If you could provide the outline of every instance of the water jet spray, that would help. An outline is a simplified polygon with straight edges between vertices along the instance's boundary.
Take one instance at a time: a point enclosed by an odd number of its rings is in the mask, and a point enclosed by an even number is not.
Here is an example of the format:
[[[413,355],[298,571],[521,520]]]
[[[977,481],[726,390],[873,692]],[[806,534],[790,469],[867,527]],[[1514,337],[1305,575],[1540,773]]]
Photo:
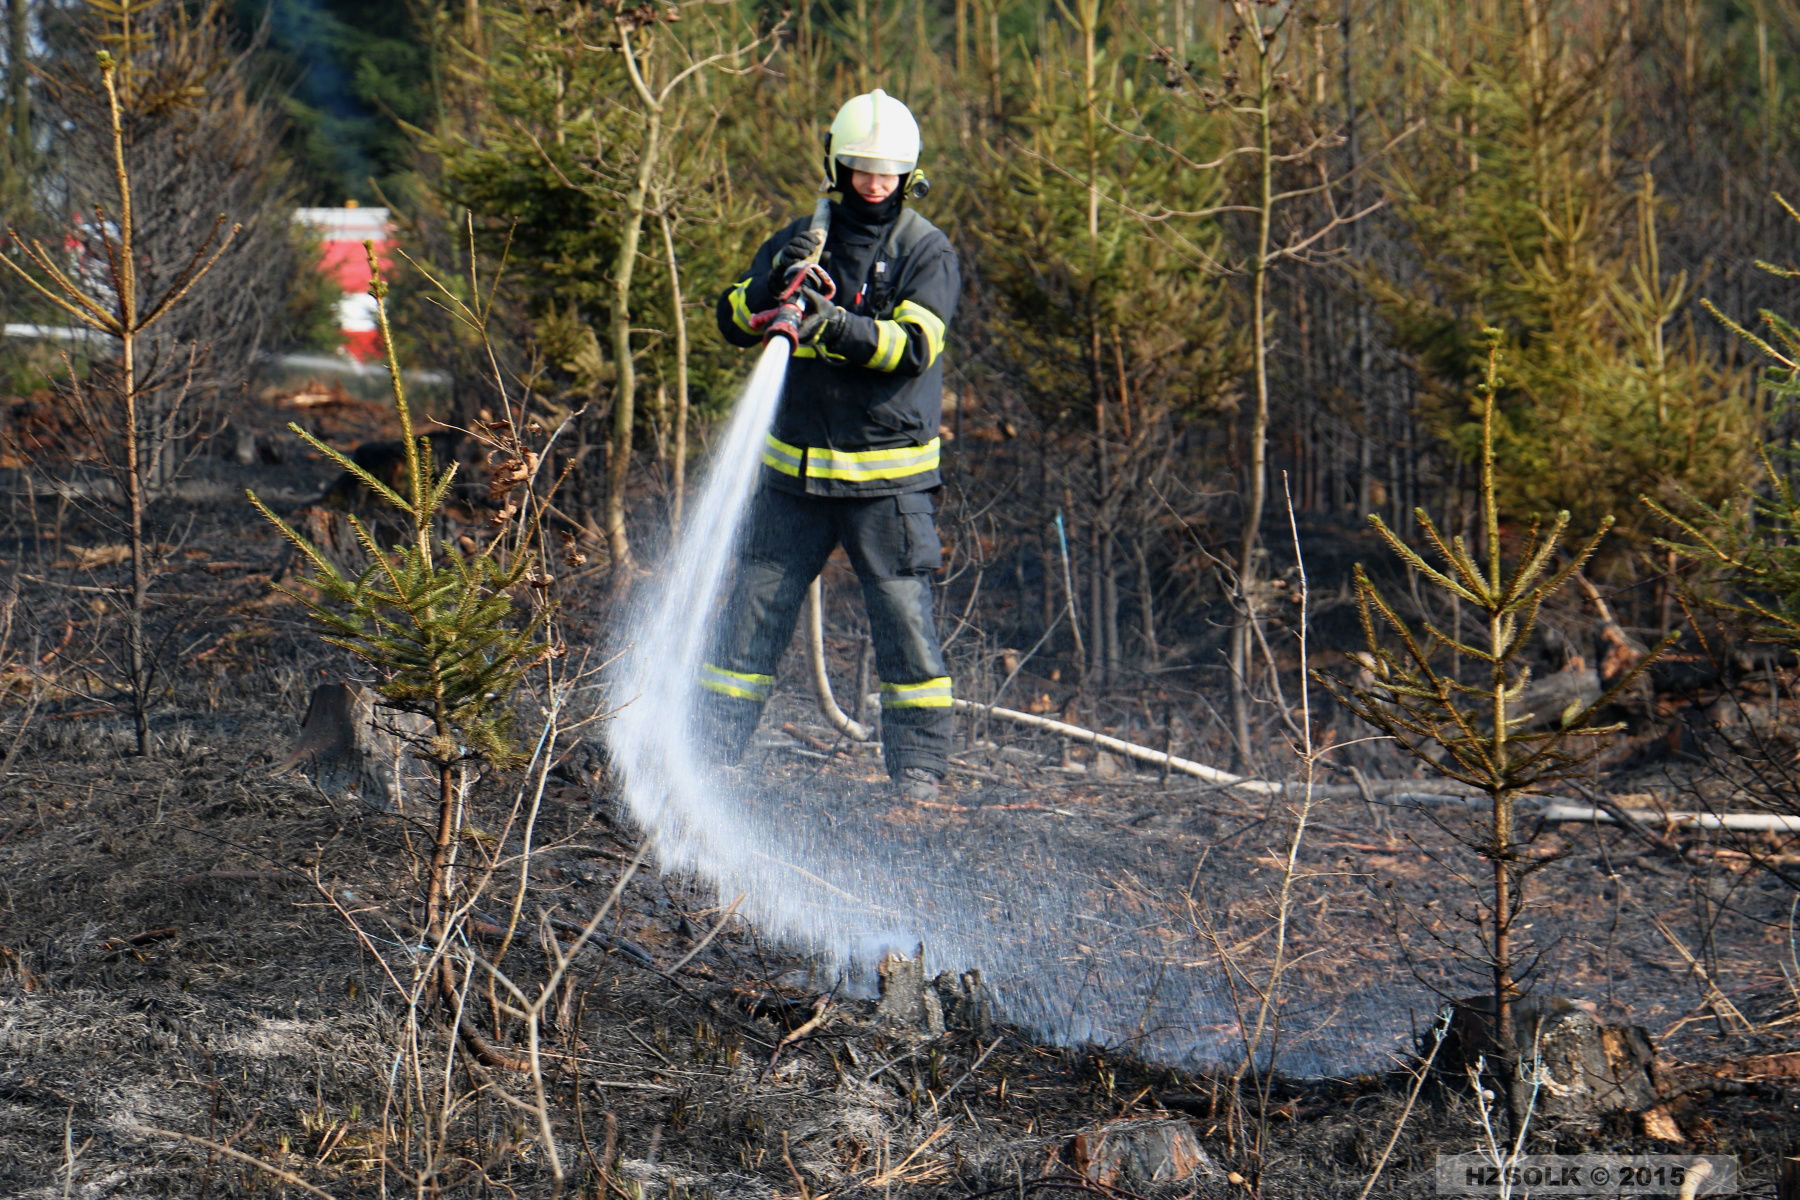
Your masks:
[[[1196,867],[1190,853],[1162,861],[1142,855],[1135,838],[1111,838],[1078,808],[1012,805],[971,795],[946,818],[897,805],[891,787],[848,771],[789,771],[774,741],[745,766],[722,765],[701,717],[699,671],[711,645],[805,313],[802,288],[824,282],[817,261],[800,264],[757,327],[765,339],[756,366],[719,439],[683,529],[654,579],[637,588],[608,680],[613,712],[605,733],[630,817],[646,832],[662,870],[694,873],[725,897],[743,897],[737,912],[766,938],[814,957],[814,967],[848,994],[889,993],[901,968],[918,1003],[890,1000],[897,1019],[930,1028],[934,996],[943,1018],[972,1028],[997,1018],[1019,1023],[1050,1042],[1128,1046],[1150,1060],[1179,1066],[1239,1060],[1245,1051],[1224,956],[1256,944],[1260,932],[1226,913],[1220,928],[1182,934],[1189,909],[1165,909],[1159,896],[1187,904]],[[1374,1067],[1408,1045],[1406,1010],[1392,993],[1335,990],[1326,959],[1314,956],[1299,966],[1283,1065],[1303,1072]],[[1221,884],[1261,862],[1203,858],[1210,884]],[[1261,883],[1245,877],[1238,890],[1249,897]],[[1174,766],[1166,753],[1148,765]]]

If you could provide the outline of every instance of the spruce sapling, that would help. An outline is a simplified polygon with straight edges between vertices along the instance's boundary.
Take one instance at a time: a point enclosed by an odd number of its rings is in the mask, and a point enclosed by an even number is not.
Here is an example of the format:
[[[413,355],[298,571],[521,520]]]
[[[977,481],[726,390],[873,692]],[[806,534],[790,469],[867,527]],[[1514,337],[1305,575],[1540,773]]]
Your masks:
[[[1495,400],[1500,386],[1500,332],[1489,329],[1485,373],[1477,391],[1482,420],[1480,495],[1485,555],[1470,549],[1460,536],[1447,539],[1422,508],[1415,517],[1443,567],[1436,567],[1371,513],[1369,520],[1378,535],[1410,570],[1475,609],[1485,623],[1486,641],[1461,642],[1424,621],[1416,631],[1357,564],[1354,582],[1367,650],[1351,657],[1374,677],[1364,683],[1313,672],[1335,699],[1428,768],[1487,797],[1485,828],[1475,831],[1445,828],[1491,864],[1491,886],[1478,898],[1480,943],[1476,956],[1492,977],[1494,1056],[1507,1067],[1506,1105],[1516,1132],[1528,1110],[1529,1076],[1514,1035],[1513,1008],[1533,959],[1513,938],[1525,905],[1527,878],[1545,864],[1526,855],[1535,832],[1520,833],[1517,799],[1574,774],[1595,751],[1594,740],[1620,728],[1594,725],[1595,714],[1615,700],[1674,639],[1669,637],[1589,705],[1574,702],[1545,728],[1527,728],[1535,714],[1514,711],[1531,678],[1524,656],[1543,604],[1568,583],[1589,559],[1613,523],[1611,516],[1557,566],[1571,514],[1560,511],[1547,527],[1534,518],[1524,532],[1511,570],[1504,563],[1494,456]],[[1474,682],[1466,683],[1439,664],[1444,650],[1486,666]],[[1399,642],[1399,651],[1389,648],[1384,632]]]
[[[1790,435],[1787,445],[1758,445],[1764,478],[1715,506],[1683,490],[1684,514],[1645,495],[1639,499],[1678,529],[1686,540],[1659,540],[1658,544],[1689,560],[1711,567],[1718,590],[1701,598],[1706,605],[1754,641],[1800,650],[1800,503],[1792,472],[1800,462],[1800,452]],[[1768,308],[1758,312],[1769,337],[1762,338],[1706,301],[1702,305],[1731,332],[1770,360],[1763,382],[1769,393],[1790,406],[1800,394],[1800,327]],[[1757,268],[1783,279],[1800,279],[1800,270],[1758,260]],[[1778,194],[1774,198],[1797,223],[1800,212]]]
[[[425,718],[430,730],[410,737],[415,755],[436,770],[438,812],[427,891],[427,929],[441,939],[450,897],[449,874],[459,771],[471,761],[506,766],[519,756],[511,728],[510,697],[525,674],[553,652],[541,636],[549,608],[526,609],[512,595],[516,586],[538,584],[531,535],[517,540],[518,550],[505,555],[501,538],[491,539],[485,549],[468,553],[438,536],[434,529],[456,475],[456,463],[434,468],[428,438],[416,435],[393,345],[384,301],[387,293],[371,243],[366,243],[373,277],[371,284],[406,456],[404,494],[297,425],[289,429],[360,481],[374,497],[397,511],[406,535],[402,543],[384,548],[369,525],[353,515],[349,520],[370,564],[354,579],[338,569],[325,551],[306,540],[251,491],[248,499],[292,543],[313,569],[302,581],[311,594],[282,589],[306,606],[328,643],[340,646],[373,669],[382,708]]]

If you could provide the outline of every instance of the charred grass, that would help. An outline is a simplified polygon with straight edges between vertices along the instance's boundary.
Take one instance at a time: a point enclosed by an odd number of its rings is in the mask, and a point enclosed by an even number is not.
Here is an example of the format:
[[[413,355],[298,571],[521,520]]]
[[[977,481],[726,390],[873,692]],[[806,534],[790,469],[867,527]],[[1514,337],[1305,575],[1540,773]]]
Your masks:
[[[279,551],[248,523],[201,509],[162,580],[174,677],[154,724],[158,755],[134,757],[128,728],[101,703],[105,619],[86,602],[107,578],[46,541],[14,548],[21,659],[62,672],[63,688],[32,697],[13,679],[0,781],[0,1193],[28,1197],[302,1195],[264,1167],[280,1168],[337,1197],[399,1193],[409,1131],[388,1104],[395,1072],[407,1067],[404,1006],[339,910],[353,912],[389,958],[417,940],[412,818],[329,801],[300,776],[272,771],[296,730],[309,686],[330,669],[291,610],[267,599]],[[1017,1027],[922,1036],[879,1024],[870,1005],[841,999],[804,1039],[775,1049],[817,1012],[815,966],[731,918],[682,971],[667,971],[724,917],[719,899],[696,881],[646,870],[634,876],[546,1018],[547,1093],[573,1192],[619,1197],[973,1196],[1074,1189],[1121,1198],[1124,1187],[1072,1182],[1069,1136],[1105,1119],[1158,1114],[1191,1121],[1211,1165],[1181,1184],[1129,1186],[1162,1197],[1355,1197],[1399,1117],[1411,1079],[1403,1068],[1344,1078],[1257,1078],[1146,1063],[1122,1047],[1048,1047]],[[1617,830],[1566,827],[1549,835],[1543,922],[1558,973],[1543,985],[1650,1028],[1682,1093],[1671,1103],[1690,1150],[1740,1154],[1753,1181],[1800,1131],[1800,1089],[1789,1079],[1679,1071],[1794,1047],[1788,892],[1717,857],[1665,855]],[[1280,819],[1241,799],[1144,776],[1055,773],[1059,750],[991,730],[962,752],[946,808],[902,814],[998,847],[1026,822],[1104,868],[1132,868],[1154,888],[1179,890],[1203,850],[1217,867],[1213,896],[1221,913],[1266,891]],[[1431,953],[1398,936],[1394,905],[1449,923],[1462,902],[1447,838],[1418,812],[1332,800],[1308,853],[1334,874],[1304,931],[1350,950],[1332,961],[1340,990],[1410,982],[1429,1016]],[[605,778],[572,759],[548,788],[533,905],[581,919],[602,904],[641,847],[639,832],[618,816]],[[526,1117],[498,1096],[508,1077],[461,1056],[450,1072],[458,1107],[431,1194],[548,1196],[550,1178]],[[1474,1113],[1460,1089],[1428,1087],[1373,1194],[1423,1195],[1435,1153],[1474,1148]],[[771,718],[809,736],[766,740],[764,769],[866,785],[870,764],[815,747],[832,739],[797,700]],[[1624,1116],[1597,1130],[1542,1130],[1545,1148],[1663,1151]],[[1681,940],[1750,1023],[1741,1029],[1720,1011],[1669,937]],[[516,1044],[518,1024],[481,999],[473,1021],[497,1047]],[[529,938],[515,953],[522,976],[546,970],[548,947]],[[455,1039],[440,1013],[425,1013],[437,1063]],[[151,1130],[174,1131],[255,1157],[262,1167]],[[604,613],[574,614],[573,636],[597,636]]]

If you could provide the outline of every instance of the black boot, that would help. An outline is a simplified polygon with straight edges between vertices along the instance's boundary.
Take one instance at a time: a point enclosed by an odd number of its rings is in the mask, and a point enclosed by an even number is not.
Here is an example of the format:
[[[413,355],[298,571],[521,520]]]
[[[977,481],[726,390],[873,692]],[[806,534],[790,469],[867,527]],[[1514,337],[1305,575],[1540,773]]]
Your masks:
[[[928,803],[937,801],[940,794],[940,775],[927,769],[918,767],[903,768],[893,779],[900,798],[910,801]]]

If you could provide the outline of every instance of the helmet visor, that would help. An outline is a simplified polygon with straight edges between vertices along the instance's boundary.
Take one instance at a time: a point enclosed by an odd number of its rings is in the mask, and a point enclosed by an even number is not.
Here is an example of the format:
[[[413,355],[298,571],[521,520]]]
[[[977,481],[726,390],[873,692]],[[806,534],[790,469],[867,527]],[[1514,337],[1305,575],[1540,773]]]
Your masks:
[[[853,170],[866,172],[871,174],[905,176],[915,169],[917,162],[892,159],[883,159],[840,154],[835,157],[838,163]]]

